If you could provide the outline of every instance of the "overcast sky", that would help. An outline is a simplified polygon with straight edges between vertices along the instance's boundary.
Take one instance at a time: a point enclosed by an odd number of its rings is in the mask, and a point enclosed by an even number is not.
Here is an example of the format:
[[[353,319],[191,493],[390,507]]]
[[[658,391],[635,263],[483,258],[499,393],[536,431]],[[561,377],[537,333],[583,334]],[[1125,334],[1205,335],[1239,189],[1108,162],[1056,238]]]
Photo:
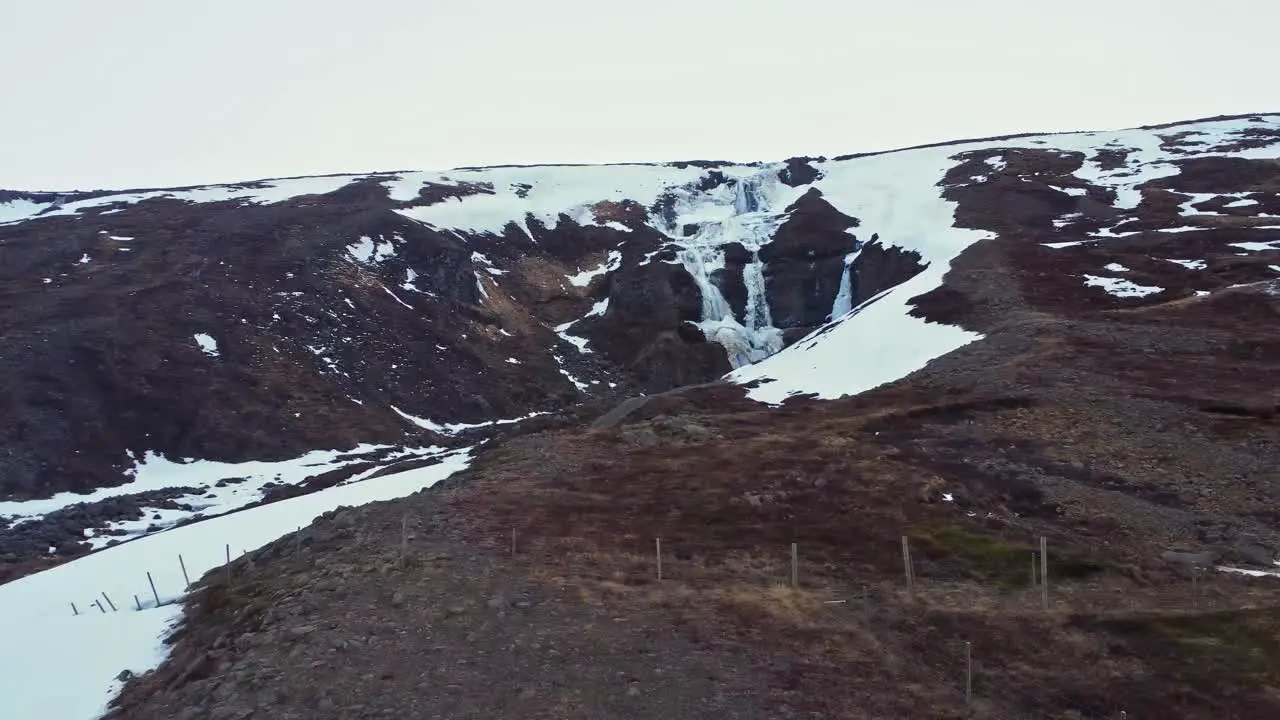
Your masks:
[[[4,1],[0,27],[0,188],[71,189],[165,186],[309,174],[507,163],[647,161],[682,159],[772,160],[800,154],[831,155],[950,139],[1033,130],[1106,129],[1220,114],[1280,110],[1280,84],[1273,78],[1280,0],[1236,0],[1213,9],[1203,0],[755,0],[364,0],[358,3],[321,0],[64,0],[56,2]]]

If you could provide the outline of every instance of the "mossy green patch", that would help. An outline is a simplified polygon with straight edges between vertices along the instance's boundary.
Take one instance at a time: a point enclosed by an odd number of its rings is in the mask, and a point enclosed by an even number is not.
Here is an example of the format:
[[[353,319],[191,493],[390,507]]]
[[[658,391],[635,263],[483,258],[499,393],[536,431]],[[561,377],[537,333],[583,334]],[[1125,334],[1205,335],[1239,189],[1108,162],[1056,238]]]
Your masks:
[[[1032,543],[1011,541],[997,536],[982,534],[960,524],[946,524],[933,527],[918,529],[909,534],[914,559],[926,559],[943,573],[994,584],[1008,589],[1031,586],[1032,581],[1032,563],[1033,553],[1038,556],[1038,547]],[[1104,570],[1104,565],[1097,561],[1081,558],[1072,553],[1055,554],[1051,546],[1049,552],[1049,571],[1050,585],[1056,580],[1084,577]]]
[[[1184,665],[1203,669],[1212,668],[1248,678],[1256,682],[1280,688],[1280,608],[1263,608],[1215,612],[1180,616],[1149,616],[1106,622],[1112,630],[1135,641],[1158,640],[1174,646],[1167,652],[1159,653],[1163,657],[1180,659]]]

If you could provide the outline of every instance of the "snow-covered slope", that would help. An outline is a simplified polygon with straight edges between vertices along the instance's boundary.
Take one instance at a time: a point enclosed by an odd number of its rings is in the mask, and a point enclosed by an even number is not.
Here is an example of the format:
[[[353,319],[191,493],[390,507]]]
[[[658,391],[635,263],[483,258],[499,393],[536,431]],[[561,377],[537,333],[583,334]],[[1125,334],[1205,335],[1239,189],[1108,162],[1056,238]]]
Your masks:
[[[972,243],[995,234],[955,227],[955,203],[944,198],[943,178],[957,165],[957,157],[984,154],[992,172],[969,177],[965,184],[985,184],[1006,168],[1005,153],[1019,147],[1082,154],[1084,160],[1074,174],[1080,186],[1056,189],[1075,197],[1087,195],[1089,187],[1112,191],[1111,209],[1118,211],[1104,226],[1091,228],[1081,239],[1045,245],[1058,248],[1092,244],[1139,234],[1140,230],[1117,232],[1115,228],[1136,217],[1145,183],[1180,174],[1182,161],[1207,158],[1280,160],[1280,116],[1265,117],[1193,123],[1173,128],[1076,133],[925,148],[817,164],[822,177],[814,183],[837,208],[862,220],[861,229],[878,234],[883,241],[920,252],[928,268],[912,279],[867,300],[793,346],[760,363],[736,370],[728,377],[735,382],[755,384],[748,395],[771,404],[800,393],[829,399],[862,392],[920,369],[931,360],[982,337],[976,333],[911,317],[912,299],[938,287],[953,260]],[[1231,194],[1199,193],[1180,206],[1189,224],[1156,230],[1168,233],[1204,230],[1192,220],[1207,213],[1191,206],[1220,197],[1232,201],[1223,207],[1247,207],[1256,200]],[[1126,279],[1083,275],[1083,285],[1100,287],[1116,297],[1140,297],[1158,292],[1163,288],[1139,286]],[[1260,243],[1235,243],[1236,247],[1254,251],[1280,248],[1278,240]],[[1083,215],[1074,212],[1055,221],[1057,229],[1068,228]],[[1280,215],[1274,224],[1254,224],[1255,229],[1280,230]],[[1128,269],[1113,263],[1103,269],[1123,275]],[[1119,153],[1124,160],[1107,163],[1110,154]],[[1032,183],[1034,176],[1019,178]]]
[[[363,482],[356,482],[189,525],[117,546],[0,586],[0,705],[0,717],[16,720],[91,720],[100,716],[120,686],[121,671],[141,673],[158,666],[167,653],[162,639],[180,616],[187,578],[194,582],[211,569],[225,565],[228,552],[236,559],[310,523],[319,515],[333,509],[402,497],[430,486],[467,466],[471,452],[465,448],[440,455],[440,463]]]

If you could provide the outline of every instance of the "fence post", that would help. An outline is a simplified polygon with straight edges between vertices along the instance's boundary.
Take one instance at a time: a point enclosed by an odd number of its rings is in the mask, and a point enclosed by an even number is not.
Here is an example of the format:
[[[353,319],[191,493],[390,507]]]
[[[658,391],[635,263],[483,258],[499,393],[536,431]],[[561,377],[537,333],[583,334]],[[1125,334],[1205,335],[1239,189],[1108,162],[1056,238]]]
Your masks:
[[[117,608],[106,593],[102,591],[102,597],[106,600],[108,604],[111,608],[113,612],[118,610]]]
[[[662,561],[661,538],[659,537],[655,539],[656,564],[657,572],[657,579],[660,583],[663,577],[662,572]]]
[[[231,583],[231,579],[232,575],[230,549],[229,543],[225,545],[226,561],[226,574],[228,587]]]
[[[96,599],[95,598],[94,604],[98,607],[101,612],[105,614],[106,612],[105,608],[102,605],[101,601]]]
[[[147,570],[147,575],[149,583],[153,592],[153,594],[156,604],[156,608],[160,607],[160,601],[156,587],[153,579],[151,573]]]
[[[135,600],[135,603],[137,611],[141,611],[142,607],[139,599],[137,594],[134,594],[133,596]]]
[[[405,565],[407,553],[407,513],[402,514],[401,533],[401,540],[399,564],[400,568],[403,569]]]
[[[73,614],[76,616],[80,615],[79,614],[78,609],[75,604],[74,602],[70,602],[71,606],[73,610]]]
[[[179,554],[178,557],[184,578],[185,585],[183,590],[189,589],[191,583],[190,582],[187,570],[185,566],[185,563],[181,554]]]
[[[1040,560],[1041,582],[1042,609],[1049,610],[1049,589],[1047,569],[1047,538],[1041,535],[1040,542]]]
[[[903,535],[901,539],[902,545],[902,554],[904,565],[904,573],[909,593],[913,589],[913,575],[911,562],[908,535]]]
[[[791,545],[791,585],[796,588],[798,588],[798,544],[794,542]]]
[[[971,704],[972,698],[972,665],[971,642],[966,640],[965,647],[966,677],[965,699],[966,705]]]

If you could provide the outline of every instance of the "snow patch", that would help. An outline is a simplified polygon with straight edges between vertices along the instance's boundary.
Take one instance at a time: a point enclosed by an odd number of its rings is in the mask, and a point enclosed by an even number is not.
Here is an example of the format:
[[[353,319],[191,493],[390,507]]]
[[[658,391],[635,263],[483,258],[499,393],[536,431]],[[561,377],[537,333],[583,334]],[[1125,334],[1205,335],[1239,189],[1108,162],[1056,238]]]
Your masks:
[[[197,344],[204,353],[211,357],[218,357],[220,353],[217,342],[212,336],[205,333],[196,333],[193,337]]]
[[[1085,274],[1085,286],[1097,287],[1101,288],[1111,295],[1124,298],[1149,296],[1164,291],[1161,287],[1139,285],[1128,280],[1090,275]]]
[[[622,260],[622,252],[615,250],[609,252],[606,261],[594,269],[582,271],[567,277],[570,284],[576,287],[587,287],[593,279],[597,277],[616,270],[620,267]]]
[[[422,490],[467,467],[472,448],[445,452],[438,464],[332,488],[178,528],[114,547],[0,586],[0,668],[0,693],[6,718],[53,720],[90,720],[101,716],[121,685],[114,679],[125,668],[139,675],[160,666],[169,652],[162,640],[181,618],[185,581],[177,558],[180,554],[192,580],[225,563],[225,544],[230,540],[233,557],[259,549],[330,510],[403,497]],[[104,593],[114,601],[120,611],[101,613],[93,604]],[[160,597],[159,608],[152,594],[148,572]],[[141,599],[143,610],[137,611],[131,598]],[[80,614],[74,616],[70,605],[74,602]]]
[[[363,235],[359,240],[347,246],[347,253],[358,262],[368,265],[376,264],[395,257],[396,253],[395,247],[390,241],[381,238],[376,239]]]
[[[480,428],[513,424],[535,417],[548,414],[548,412],[535,412],[516,418],[495,420],[472,424],[458,423],[441,423],[425,418],[414,416],[404,412],[394,406],[390,406],[392,410],[406,420],[422,428],[447,436],[453,436],[465,430]]]

